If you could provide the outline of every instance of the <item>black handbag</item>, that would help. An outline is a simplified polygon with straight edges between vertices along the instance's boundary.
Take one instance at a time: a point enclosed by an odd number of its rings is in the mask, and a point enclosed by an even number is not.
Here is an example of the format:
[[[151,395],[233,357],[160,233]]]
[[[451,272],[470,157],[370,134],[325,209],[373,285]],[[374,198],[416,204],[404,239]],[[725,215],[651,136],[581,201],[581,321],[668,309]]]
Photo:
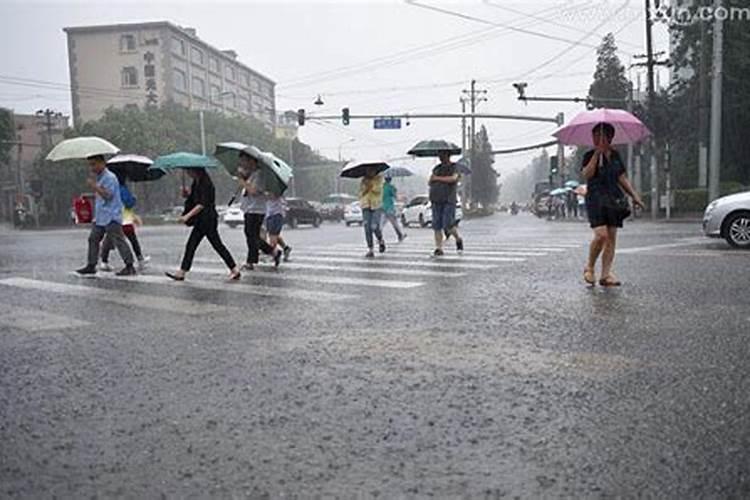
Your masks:
[[[617,218],[621,220],[627,219],[632,214],[628,200],[623,196],[617,196],[608,194],[603,197],[602,204],[606,209],[616,215]]]

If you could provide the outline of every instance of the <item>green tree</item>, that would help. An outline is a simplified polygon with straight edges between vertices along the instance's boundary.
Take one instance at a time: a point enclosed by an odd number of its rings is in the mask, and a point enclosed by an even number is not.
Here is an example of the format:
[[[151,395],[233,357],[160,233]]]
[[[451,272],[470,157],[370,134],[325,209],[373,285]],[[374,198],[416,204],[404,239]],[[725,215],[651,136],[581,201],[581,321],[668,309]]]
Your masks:
[[[603,39],[601,44],[597,50],[597,65],[594,75],[594,80],[589,89],[589,95],[593,98],[592,103],[595,107],[626,108],[626,99],[629,93],[630,85],[625,73],[625,69],[618,56],[614,35],[610,32]],[[612,101],[608,99],[618,99],[621,101]]]
[[[13,114],[9,109],[0,108],[0,164],[7,165],[10,163],[9,151],[14,147],[10,142],[15,140],[15,128],[14,123]]]
[[[475,145],[474,160],[472,164],[471,185],[471,197],[473,203],[478,203],[483,207],[489,207],[495,204],[498,200],[499,192],[498,179],[499,175],[493,167],[494,161],[494,157],[492,153],[492,146],[489,140],[486,128],[483,125],[475,137]]]

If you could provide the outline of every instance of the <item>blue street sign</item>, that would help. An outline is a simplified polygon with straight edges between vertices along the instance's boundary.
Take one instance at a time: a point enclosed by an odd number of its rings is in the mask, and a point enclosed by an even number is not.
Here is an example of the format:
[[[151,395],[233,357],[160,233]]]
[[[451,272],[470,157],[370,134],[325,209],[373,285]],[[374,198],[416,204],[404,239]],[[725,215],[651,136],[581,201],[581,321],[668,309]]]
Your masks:
[[[374,120],[374,129],[401,129],[401,118],[379,118]]]

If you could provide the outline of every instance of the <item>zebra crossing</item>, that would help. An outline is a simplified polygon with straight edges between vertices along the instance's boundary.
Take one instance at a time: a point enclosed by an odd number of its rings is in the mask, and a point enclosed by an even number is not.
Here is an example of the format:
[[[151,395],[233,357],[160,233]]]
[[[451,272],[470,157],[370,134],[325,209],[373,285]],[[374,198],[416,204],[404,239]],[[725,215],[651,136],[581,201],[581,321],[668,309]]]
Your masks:
[[[37,305],[8,303],[2,298],[31,292],[37,297],[55,297],[55,301],[85,299],[93,304],[100,303],[168,314],[195,317],[242,311],[242,296],[252,300],[287,301],[294,303],[330,303],[352,301],[368,293],[383,291],[406,292],[430,285],[441,285],[532,260],[577,250],[582,247],[581,243],[540,241],[530,243],[498,241],[473,242],[463,255],[454,254],[449,243],[445,257],[431,258],[432,244],[428,239],[415,239],[389,245],[387,252],[372,259],[365,259],[362,244],[313,245],[295,248],[291,261],[284,263],[277,271],[271,263],[259,264],[254,271],[244,272],[241,282],[225,282],[227,271],[217,258],[198,257],[187,281],[177,283],[168,280],[162,272],[174,269],[174,262],[154,262],[145,272],[133,277],[118,277],[110,273],[100,273],[95,280],[83,280],[65,274],[46,277],[11,276],[0,280],[0,333],[6,330],[44,333],[51,330],[81,329],[91,326],[95,320],[83,319],[45,310],[45,299]]]

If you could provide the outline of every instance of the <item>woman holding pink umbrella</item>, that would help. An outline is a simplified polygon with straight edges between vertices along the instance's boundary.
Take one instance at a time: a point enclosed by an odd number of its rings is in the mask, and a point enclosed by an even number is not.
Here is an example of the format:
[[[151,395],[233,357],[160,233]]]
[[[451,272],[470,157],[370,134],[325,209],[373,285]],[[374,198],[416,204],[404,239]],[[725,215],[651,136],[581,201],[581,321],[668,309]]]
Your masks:
[[[589,247],[588,257],[583,276],[586,283],[592,285],[596,283],[595,267],[600,255],[602,259],[602,270],[598,284],[606,287],[622,285],[612,271],[617,239],[617,230],[622,227],[624,219],[630,215],[629,205],[625,195],[630,196],[637,207],[644,208],[642,201],[628,180],[624,164],[614,145],[633,144],[643,140],[651,134],[647,127],[635,116],[624,110],[602,108],[580,113],[568,124],[557,130],[553,135],[563,144],[585,146],[593,146],[594,149],[585,154],[582,163],[582,176],[587,182],[585,199],[587,215],[594,234]]]

